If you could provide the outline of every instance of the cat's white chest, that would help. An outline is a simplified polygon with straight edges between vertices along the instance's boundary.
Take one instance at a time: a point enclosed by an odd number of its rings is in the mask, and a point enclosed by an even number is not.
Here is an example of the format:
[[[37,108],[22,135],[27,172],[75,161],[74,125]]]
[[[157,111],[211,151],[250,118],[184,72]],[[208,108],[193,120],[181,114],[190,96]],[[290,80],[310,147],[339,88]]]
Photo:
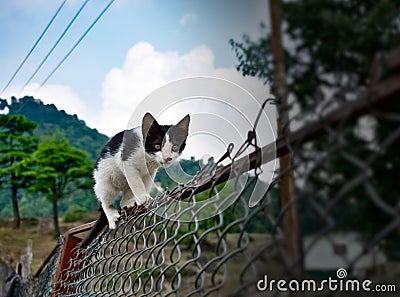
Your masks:
[[[110,157],[112,158],[107,158],[102,160],[99,164],[99,169],[94,171],[94,176],[96,183],[109,183],[115,187],[121,190],[125,189],[128,185],[123,171],[118,161],[115,157]]]
[[[157,170],[160,166],[159,162],[153,157],[145,153],[144,149],[139,148],[132,157],[125,161],[121,161],[121,166],[126,175],[130,171],[129,168],[135,168],[135,172],[136,172],[140,175],[138,176],[127,177],[129,178],[145,178],[154,176]]]

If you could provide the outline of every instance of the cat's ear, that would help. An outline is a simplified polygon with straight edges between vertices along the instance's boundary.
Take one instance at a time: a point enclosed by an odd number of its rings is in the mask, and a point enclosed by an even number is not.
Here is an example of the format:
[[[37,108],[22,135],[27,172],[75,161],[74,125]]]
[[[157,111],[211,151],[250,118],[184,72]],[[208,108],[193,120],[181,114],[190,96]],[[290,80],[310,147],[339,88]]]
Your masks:
[[[147,112],[144,116],[142,122],[142,133],[143,135],[147,135],[153,126],[154,127],[158,126],[158,124],[154,117],[149,113]]]
[[[176,126],[183,130],[184,130],[186,135],[188,134],[189,125],[190,121],[190,117],[188,113],[184,118],[175,125]]]

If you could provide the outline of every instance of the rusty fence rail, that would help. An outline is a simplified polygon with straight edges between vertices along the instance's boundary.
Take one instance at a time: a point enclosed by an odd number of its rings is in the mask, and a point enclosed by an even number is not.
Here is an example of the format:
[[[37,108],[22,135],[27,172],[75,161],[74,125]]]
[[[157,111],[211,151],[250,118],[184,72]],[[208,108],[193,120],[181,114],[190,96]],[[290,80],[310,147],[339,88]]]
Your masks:
[[[330,278],[337,280],[370,280],[372,285],[381,284],[388,290],[400,290],[400,205],[399,201],[400,159],[400,54],[395,54],[388,59],[389,76],[361,94],[358,99],[338,106],[334,100],[325,102],[325,109],[316,109],[297,115],[296,119],[314,118],[310,123],[303,122],[301,127],[263,148],[256,147],[250,135],[244,146],[254,149],[252,154],[231,156],[229,150],[223,159],[231,158],[231,165],[221,166],[221,160],[209,163],[188,183],[158,196],[144,206],[123,214],[123,219],[114,231],[107,229],[85,249],[77,248],[81,232],[89,230],[92,224],[71,230],[66,234],[35,277],[27,281],[31,296],[274,296],[286,296],[289,290],[292,296],[321,296],[310,282],[305,283],[308,287],[295,287],[301,280],[295,272],[301,266],[303,280],[314,280],[317,285]],[[249,207],[249,198],[258,180],[262,182],[261,165],[287,153],[293,154],[292,168],[295,179],[295,200],[291,202],[297,206],[301,233],[301,259],[293,259],[288,255],[282,219],[289,206],[281,207],[279,181],[285,173],[277,171],[267,191],[255,206]],[[204,191],[219,199],[217,204],[211,199],[206,201],[198,208],[195,203]],[[324,296],[347,296],[343,288],[334,290],[323,287]],[[284,291],[277,284],[279,279],[292,286]],[[231,200],[233,194],[235,201],[226,210],[220,212]],[[197,219],[203,215],[212,217],[206,220]],[[175,201],[187,202],[184,207]],[[377,292],[372,296],[384,296]]]

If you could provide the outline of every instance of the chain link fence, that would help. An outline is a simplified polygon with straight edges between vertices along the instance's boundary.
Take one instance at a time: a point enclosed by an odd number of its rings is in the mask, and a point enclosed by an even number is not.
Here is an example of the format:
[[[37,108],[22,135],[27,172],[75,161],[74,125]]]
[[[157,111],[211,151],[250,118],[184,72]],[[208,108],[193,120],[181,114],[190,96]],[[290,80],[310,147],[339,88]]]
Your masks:
[[[125,212],[115,231],[107,229],[84,250],[76,246],[66,253],[64,241],[59,243],[59,249],[50,258],[43,270],[30,282],[31,296],[137,296],[288,296],[348,296],[349,291],[357,291],[357,296],[386,296],[387,291],[400,290],[400,201],[398,192],[400,177],[400,77],[397,72],[361,95],[355,100],[338,105],[337,100],[327,100],[322,108],[311,109],[293,116],[290,125],[297,128],[281,137],[274,144],[261,148],[257,146],[251,131],[243,147],[254,151],[247,157],[244,148],[233,156],[231,147],[217,163],[212,160],[198,172],[190,182],[157,196],[142,207]],[[250,196],[258,190],[257,181],[267,188],[268,182],[262,180],[262,163],[274,161],[276,151],[277,158],[290,153],[293,157],[290,169],[277,170],[267,192],[262,192],[262,198],[255,206],[249,207]],[[289,170],[293,173],[295,183],[294,196],[289,204],[283,205],[280,198],[280,180]],[[288,248],[288,238],[299,229],[301,242]],[[283,217],[294,209],[298,215],[298,219],[285,226]],[[299,258],[293,258],[292,249],[298,250]],[[337,286],[333,288],[327,285],[329,278]],[[230,164],[222,167],[222,160],[230,160]],[[205,220],[199,220],[203,216],[211,217]],[[200,207],[195,203],[203,200]],[[176,201],[185,201],[184,206]],[[212,198],[204,200],[204,195]],[[366,280],[371,281],[364,287]]]

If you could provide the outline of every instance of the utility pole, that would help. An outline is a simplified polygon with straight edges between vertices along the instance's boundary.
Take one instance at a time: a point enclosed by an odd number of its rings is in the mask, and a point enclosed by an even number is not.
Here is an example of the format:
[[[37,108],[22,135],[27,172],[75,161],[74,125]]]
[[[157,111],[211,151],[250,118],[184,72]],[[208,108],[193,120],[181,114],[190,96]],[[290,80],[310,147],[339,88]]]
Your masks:
[[[302,247],[297,207],[295,202],[294,179],[293,172],[291,168],[292,160],[292,154],[289,153],[279,158],[281,176],[280,183],[281,201],[282,209],[286,209],[282,218],[285,237],[285,247],[291,264],[295,265],[292,271],[295,278],[302,279],[303,275]],[[281,0],[270,0],[270,11],[272,32],[271,37],[272,52],[274,60],[274,79],[273,90],[279,102],[277,106],[278,112],[277,124],[278,132],[278,138],[283,137],[290,132],[287,125],[289,118],[288,114],[289,110],[287,94],[285,63],[285,57],[282,45],[281,28]]]

